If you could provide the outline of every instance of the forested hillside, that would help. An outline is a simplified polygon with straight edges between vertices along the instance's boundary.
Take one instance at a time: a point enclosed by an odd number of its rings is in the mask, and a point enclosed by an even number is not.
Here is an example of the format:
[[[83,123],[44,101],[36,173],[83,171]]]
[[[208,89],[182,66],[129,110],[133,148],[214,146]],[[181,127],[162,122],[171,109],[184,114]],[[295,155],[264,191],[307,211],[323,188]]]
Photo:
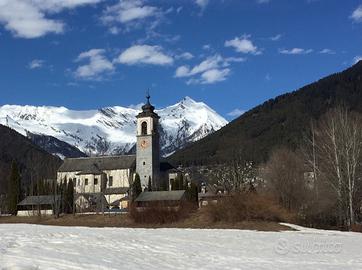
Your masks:
[[[32,143],[29,139],[23,136],[10,128],[0,125],[0,194],[6,192],[7,188],[7,182],[9,177],[11,165],[14,160],[17,164],[21,175],[21,182],[23,187],[29,184],[32,177],[35,182],[38,179],[56,178],[56,171],[61,163],[60,159],[48,153]]]
[[[247,160],[252,160],[258,163],[266,161],[272,149],[281,146],[285,146],[295,149],[300,143],[313,118],[317,119],[329,109],[338,105],[342,105],[352,110],[362,112],[362,61],[345,71],[329,76],[296,91],[279,96],[264,103],[250,110],[221,129],[171,156],[169,160],[176,164],[191,165],[206,165],[214,163],[222,163],[232,159],[236,155],[241,155]]]

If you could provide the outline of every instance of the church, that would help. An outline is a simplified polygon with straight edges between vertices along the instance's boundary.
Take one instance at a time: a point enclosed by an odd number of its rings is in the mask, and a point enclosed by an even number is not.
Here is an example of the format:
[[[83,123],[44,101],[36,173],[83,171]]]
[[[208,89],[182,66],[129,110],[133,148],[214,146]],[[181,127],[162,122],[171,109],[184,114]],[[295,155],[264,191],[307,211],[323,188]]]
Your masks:
[[[155,107],[150,102],[150,97],[147,93],[146,100],[146,104],[142,106],[142,110],[136,117],[137,121],[137,125],[135,133],[136,137],[136,155],[107,156],[78,158],[66,158],[57,172],[57,182],[73,181],[75,189],[75,203],[77,210],[96,210],[101,205],[107,204],[111,208],[127,208],[129,199],[130,188],[133,182],[136,173],[140,176],[141,184],[143,190],[147,190],[150,182],[152,190],[168,190],[172,181],[176,178],[178,171],[169,164],[165,162],[160,162],[160,152],[159,117],[155,111]]]

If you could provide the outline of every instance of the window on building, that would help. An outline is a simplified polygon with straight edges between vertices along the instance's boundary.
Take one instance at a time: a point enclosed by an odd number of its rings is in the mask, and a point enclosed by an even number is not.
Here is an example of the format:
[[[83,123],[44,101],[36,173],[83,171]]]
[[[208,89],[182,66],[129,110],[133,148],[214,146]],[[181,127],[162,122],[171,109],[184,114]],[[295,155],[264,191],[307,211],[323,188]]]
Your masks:
[[[109,182],[108,180],[109,186],[109,187],[113,186],[113,176],[109,176]]]
[[[147,122],[143,121],[145,122],[142,122],[141,127],[141,135],[147,135]]]
[[[76,178],[73,178],[73,186],[76,186]]]
[[[98,178],[94,178],[94,185],[98,185]]]
[[[85,185],[88,185],[88,179],[86,177],[85,181]]]
[[[145,161],[144,163],[143,161],[143,165],[146,165]]]

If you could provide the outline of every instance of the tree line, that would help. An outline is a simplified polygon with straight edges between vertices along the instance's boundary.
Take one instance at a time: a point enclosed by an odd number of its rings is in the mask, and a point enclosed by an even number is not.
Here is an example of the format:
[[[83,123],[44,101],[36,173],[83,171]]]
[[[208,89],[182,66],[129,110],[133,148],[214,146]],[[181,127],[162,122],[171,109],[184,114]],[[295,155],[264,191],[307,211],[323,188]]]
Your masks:
[[[18,208],[18,203],[22,201],[25,197],[30,196],[40,196],[45,195],[56,196],[60,196],[60,200],[59,203],[54,202],[54,212],[57,216],[61,213],[73,213],[74,209],[74,184],[72,180],[67,181],[67,180],[57,183],[56,180],[48,180],[38,179],[34,181],[31,178],[31,182],[28,187],[24,187],[21,185],[22,181],[22,177],[17,164],[14,160],[11,165],[11,172],[7,182],[7,190],[5,194],[5,200],[3,201],[1,206],[2,212],[5,212],[9,214],[16,215]]]

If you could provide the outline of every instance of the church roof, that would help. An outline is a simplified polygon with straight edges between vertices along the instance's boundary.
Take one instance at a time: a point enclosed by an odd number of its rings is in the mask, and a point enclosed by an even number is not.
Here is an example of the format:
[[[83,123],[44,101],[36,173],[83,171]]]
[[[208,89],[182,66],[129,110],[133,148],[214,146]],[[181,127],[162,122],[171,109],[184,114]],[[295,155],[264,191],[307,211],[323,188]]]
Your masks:
[[[104,194],[106,195],[119,194],[124,194],[128,192],[129,191],[129,187],[116,187],[112,188],[107,188],[104,190]]]
[[[58,170],[58,172],[80,172],[83,174],[88,172],[91,174],[97,174],[104,170],[129,169],[135,167],[136,155],[124,155],[122,156],[108,156],[98,157],[76,158],[66,158],[61,166]]]
[[[80,172],[76,174],[79,175],[87,175],[91,174],[95,175],[99,175],[103,173],[98,167],[97,164],[93,163],[89,163],[91,164],[87,164],[83,167],[86,167]]]
[[[137,202],[156,201],[178,201],[182,199],[185,193],[185,190],[175,190],[173,191],[159,191],[143,192],[139,195],[135,201]]]

